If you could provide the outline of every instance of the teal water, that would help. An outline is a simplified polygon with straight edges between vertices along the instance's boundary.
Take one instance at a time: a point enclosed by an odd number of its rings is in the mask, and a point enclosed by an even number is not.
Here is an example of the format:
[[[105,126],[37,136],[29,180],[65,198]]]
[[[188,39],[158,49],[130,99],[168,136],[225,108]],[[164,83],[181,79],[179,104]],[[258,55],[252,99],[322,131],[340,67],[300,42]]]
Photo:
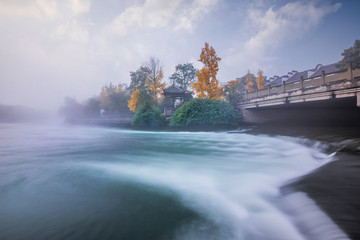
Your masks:
[[[252,135],[240,132],[155,132],[105,128],[52,125],[0,124],[0,239],[161,239],[330,239],[334,237],[347,238],[304,193],[296,193],[283,197],[279,188],[289,181],[305,174],[332,160],[332,156],[322,152],[320,148],[302,144],[294,138],[285,138],[280,136]]]

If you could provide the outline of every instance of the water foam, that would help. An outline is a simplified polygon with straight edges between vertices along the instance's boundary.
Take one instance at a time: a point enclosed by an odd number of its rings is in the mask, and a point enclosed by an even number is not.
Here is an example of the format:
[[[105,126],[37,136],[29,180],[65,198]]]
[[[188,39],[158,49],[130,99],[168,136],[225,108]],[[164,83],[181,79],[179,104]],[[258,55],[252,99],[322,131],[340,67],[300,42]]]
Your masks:
[[[326,232],[335,232],[336,239],[346,239],[346,235],[304,195],[292,195],[285,197],[281,196],[279,189],[281,185],[290,179],[300,176],[320,166],[323,162],[330,161],[331,157],[316,150],[278,137],[256,136],[244,134],[210,133],[172,133],[142,132],[127,132],[127,134],[151,136],[151,142],[143,142],[147,147],[145,151],[139,144],[139,155],[129,155],[130,161],[103,162],[97,161],[86,165],[101,170],[114,177],[127,181],[138,182],[165,194],[174,194],[188,207],[199,213],[221,229],[214,234],[210,235],[200,229],[209,229],[202,223],[190,223],[183,229],[179,230],[177,239],[317,239],[330,239],[329,235],[317,230],[325,226]],[[306,203],[306,207],[301,207],[303,214],[296,219],[275,205],[272,201],[281,201],[288,211],[301,203]],[[185,150],[181,153],[172,153],[168,146],[169,142],[175,146],[181,145]],[[162,152],[155,152],[159,147],[163,147]],[[310,226],[321,221],[321,226]],[[311,234],[306,233],[303,229],[310,229]],[[195,150],[201,149],[201,154]]]

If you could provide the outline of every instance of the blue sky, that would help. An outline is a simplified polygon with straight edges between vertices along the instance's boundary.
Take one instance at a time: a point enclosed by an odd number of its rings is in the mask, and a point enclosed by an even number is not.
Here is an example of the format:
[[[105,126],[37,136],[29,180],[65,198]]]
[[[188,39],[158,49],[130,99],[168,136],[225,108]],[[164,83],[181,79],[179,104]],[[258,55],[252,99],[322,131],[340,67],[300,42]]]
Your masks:
[[[102,85],[109,83],[130,83],[129,72],[136,70],[152,56],[159,58],[164,69],[166,81],[174,71],[175,64],[193,62],[196,67],[202,67],[197,60],[205,41],[210,43],[222,59],[218,75],[219,81],[228,81],[244,75],[249,70],[254,73],[261,68],[268,77],[285,74],[291,70],[303,70],[314,67],[317,63],[328,64],[340,61],[343,50],[351,46],[356,39],[360,39],[360,1],[311,0],[301,1],[270,0],[242,1],[217,0],[51,0],[0,0],[0,104],[20,104],[43,108],[53,108],[61,105],[65,96],[71,96],[81,101],[98,94]]]

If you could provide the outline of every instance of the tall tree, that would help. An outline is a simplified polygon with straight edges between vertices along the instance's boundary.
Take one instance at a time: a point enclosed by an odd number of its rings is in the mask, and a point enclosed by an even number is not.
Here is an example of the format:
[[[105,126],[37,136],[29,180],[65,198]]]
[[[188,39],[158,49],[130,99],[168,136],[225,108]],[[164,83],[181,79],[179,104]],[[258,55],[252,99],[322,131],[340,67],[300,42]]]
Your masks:
[[[129,109],[133,112],[136,112],[137,108],[143,105],[155,105],[155,100],[153,92],[152,92],[146,87],[143,88],[136,89],[132,92],[129,102],[128,100],[128,105]]]
[[[149,61],[146,66],[150,69],[150,73],[147,78],[146,83],[149,89],[154,95],[155,102],[157,103],[162,97],[161,93],[166,86],[166,83],[162,81],[164,77],[162,68],[160,64],[160,61],[154,57],[150,57]]]
[[[190,84],[194,82],[196,75],[196,70],[193,65],[192,63],[187,63],[183,64],[178,64],[175,68],[175,73],[170,76],[170,79],[174,85],[176,83],[179,87],[185,90],[187,90]]]
[[[340,55],[344,56],[342,60],[338,62],[337,67],[343,70],[347,69],[348,65],[351,64],[353,68],[360,68],[360,40],[355,40],[354,44],[353,46],[349,48],[344,50],[344,52]]]
[[[258,75],[256,79],[256,82],[257,90],[261,90],[265,88],[265,80],[263,74],[263,70],[262,72],[259,68],[258,73]]]
[[[254,88],[253,76],[250,72],[249,70],[248,72],[245,79],[245,87],[248,92],[254,92],[255,89]]]
[[[117,87],[111,83],[108,85],[106,85],[102,87],[98,100],[107,113],[116,114],[127,115],[130,113],[128,108],[127,103],[129,96],[120,83]]]
[[[144,88],[146,84],[146,82],[151,72],[150,68],[147,66],[141,66],[139,69],[134,72],[130,72],[130,74],[131,80],[130,85],[127,89],[130,93],[134,91],[137,88]]]
[[[218,57],[213,47],[206,42],[205,41],[205,46],[201,52],[199,61],[204,64],[203,68],[198,72],[196,73],[198,81],[190,85],[195,89],[198,98],[221,99],[221,92],[222,88],[219,85],[219,83],[216,77],[219,69],[218,64],[221,59],[222,58]]]

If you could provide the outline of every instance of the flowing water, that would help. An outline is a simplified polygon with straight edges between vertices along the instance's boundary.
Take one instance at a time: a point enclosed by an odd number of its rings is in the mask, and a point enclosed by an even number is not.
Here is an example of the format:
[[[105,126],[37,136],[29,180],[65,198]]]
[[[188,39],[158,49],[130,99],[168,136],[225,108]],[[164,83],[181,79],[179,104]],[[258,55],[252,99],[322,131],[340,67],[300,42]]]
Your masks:
[[[279,188],[289,181],[307,173],[332,160],[334,156],[323,153],[321,149],[304,145],[292,138],[262,135],[252,135],[240,132],[159,132],[90,127],[24,125],[16,124],[0,124],[0,239],[80,239],[84,240],[97,239],[244,239],[252,240],[257,239],[340,239],[346,237],[318,207],[303,193],[282,194]]]

